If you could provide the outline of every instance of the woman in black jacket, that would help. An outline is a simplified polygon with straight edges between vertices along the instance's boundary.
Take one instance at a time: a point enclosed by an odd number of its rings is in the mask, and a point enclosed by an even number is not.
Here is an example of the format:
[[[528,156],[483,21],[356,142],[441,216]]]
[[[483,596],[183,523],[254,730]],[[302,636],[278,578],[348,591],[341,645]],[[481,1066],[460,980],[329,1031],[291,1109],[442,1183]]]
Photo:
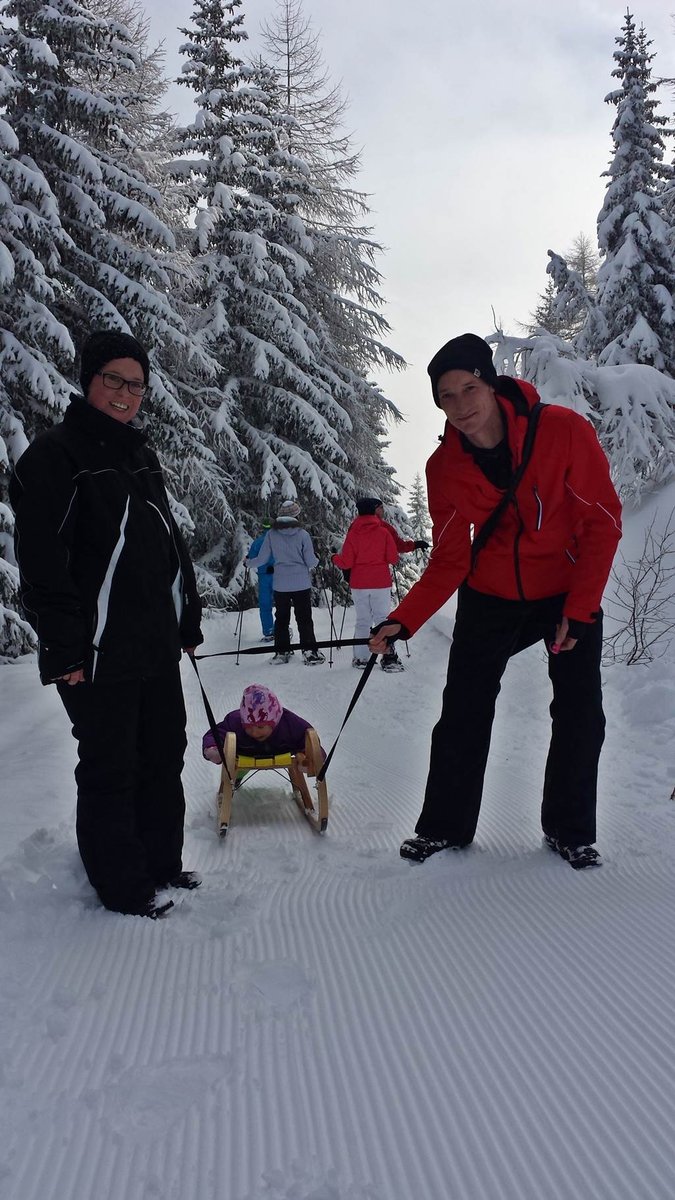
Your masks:
[[[16,550],[24,609],[39,638],[39,671],[43,684],[55,682],[78,742],[77,839],[84,867],[103,904],[111,910],[153,917],[165,914],[172,903],[155,895],[162,887],[198,887],[199,877],[181,868],[185,804],[181,781],[186,718],[179,672],[181,649],[191,650],[203,640],[200,629],[201,608],[189,555],[171,513],[157,455],[147,446],[145,436],[133,423],[149,381],[149,359],[143,347],[130,335],[114,331],[92,334],[80,356],[83,397],[74,394],[62,422],[38,437],[19,459],[10,483],[10,497],[16,516]]]

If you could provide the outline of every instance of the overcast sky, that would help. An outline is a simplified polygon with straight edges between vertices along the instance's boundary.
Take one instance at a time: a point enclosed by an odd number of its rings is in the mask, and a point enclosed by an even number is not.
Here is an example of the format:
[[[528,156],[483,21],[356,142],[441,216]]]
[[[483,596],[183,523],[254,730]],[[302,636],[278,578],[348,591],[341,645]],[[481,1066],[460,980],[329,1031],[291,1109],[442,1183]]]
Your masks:
[[[506,332],[518,332],[518,322],[526,322],[546,284],[547,249],[564,253],[581,230],[592,238],[607,181],[600,177],[609,162],[614,109],[602,102],[615,83],[611,78],[612,56],[627,6],[624,0],[471,0],[304,0],[304,10],[321,34],[325,63],[350,99],[348,127],[364,155],[360,186],[371,195],[373,236],[387,248],[380,261],[387,317],[393,329],[388,343],[411,364],[403,376],[382,378],[380,382],[407,420],[392,432],[390,459],[406,487],[432,451],[443,423],[432,403],[425,364],[447,339],[468,330],[486,336],[493,328],[492,309]],[[675,0],[642,0],[630,8],[638,26],[643,23],[656,51],[653,74],[675,77]],[[182,62],[176,51],[183,37],[167,23],[190,24],[190,0],[145,0],[156,39],[165,38],[168,72],[178,73]],[[245,0],[242,8],[253,54],[261,20],[275,11],[274,0]],[[168,106],[189,118],[192,92],[175,88]],[[663,115],[673,116],[673,88],[662,91]]]

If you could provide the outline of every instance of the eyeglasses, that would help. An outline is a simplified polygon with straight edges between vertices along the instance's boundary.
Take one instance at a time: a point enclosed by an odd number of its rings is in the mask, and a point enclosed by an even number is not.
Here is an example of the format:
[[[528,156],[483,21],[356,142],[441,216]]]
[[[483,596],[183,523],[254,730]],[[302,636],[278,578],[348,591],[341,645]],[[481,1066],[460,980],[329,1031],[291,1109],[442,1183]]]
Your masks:
[[[112,390],[122,390],[125,386],[131,395],[141,397],[147,392],[147,385],[143,382],[132,380],[127,380],[117,374],[104,372],[95,373],[102,378],[104,385]]]

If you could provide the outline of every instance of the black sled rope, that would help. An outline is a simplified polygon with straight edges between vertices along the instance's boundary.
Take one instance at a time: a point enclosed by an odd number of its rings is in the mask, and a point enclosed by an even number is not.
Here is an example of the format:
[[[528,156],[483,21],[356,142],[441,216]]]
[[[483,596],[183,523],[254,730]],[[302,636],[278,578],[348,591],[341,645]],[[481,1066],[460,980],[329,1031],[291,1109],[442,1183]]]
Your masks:
[[[361,694],[377,660],[377,654],[371,654],[367,665],[355,690],[337,736],[321,768],[317,773],[317,782],[323,781],[334,752],[340,737],[349,717],[355,706]],[[359,641],[356,641],[352,644],[363,644]]]
[[[196,673],[211,733],[214,738],[215,742],[222,764],[231,783],[234,783],[227,764],[224,753],[224,743],[221,735],[218,729],[214,714],[202,682],[195,658],[194,654],[189,654],[188,656]]]

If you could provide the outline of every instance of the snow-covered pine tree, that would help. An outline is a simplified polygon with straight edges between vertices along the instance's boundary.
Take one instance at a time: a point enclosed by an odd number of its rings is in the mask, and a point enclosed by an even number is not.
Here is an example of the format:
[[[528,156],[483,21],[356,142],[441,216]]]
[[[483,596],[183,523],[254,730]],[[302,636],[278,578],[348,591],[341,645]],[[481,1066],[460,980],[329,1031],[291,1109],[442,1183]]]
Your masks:
[[[594,290],[580,270],[574,270],[558,255],[550,251],[548,271],[557,292],[550,311],[565,327],[585,313],[585,321],[568,341],[539,328],[528,339],[506,337],[499,331],[493,336],[505,373],[520,374],[536,385],[543,399],[570,405],[593,419],[609,457],[613,476],[622,496],[637,499],[644,490],[660,486],[675,475],[674,344],[675,241],[665,201],[664,181],[671,173],[663,164],[663,118],[657,113],[650,65],[652,57],[644,28],[638,32],[628,11],[615,54],[617,76],[623,85],[606,99],[618,107],[613,132],[615,155],[609,170],[610,182],[598,221],[599,241],[604,257]]]
[[[525,328],[530,334],[542,329],[564,337],[566,330],[565,321],[557,315],[555,307],[556,303],[557,293],[553,279],[549,277],[544,292],[540,293],[537,306],[533,311]]]
[[[139,0],[88,0],[88,9],[93,17],[114,22],[124,28],[135,55],[135,69],[121,73],[115,61],[86,60],[78,67],[77,78],[88,91],[103,91],[109,99],[115,94],[122,101],[127,118],[127,136],[133,139],[135,152],[145,163],[145,175],[150,181],[159,185],[163,176],[161,168],[162,154],[166,157],[175,133],[175,120],[169,112],[161,107],[168,89],[165,67],[165,53],[162,44],[153,46],[149,44],[150,20]]]
[[[556,335],[543,330],[527,335],[516,336],[508,335],[501,329],[497,329],[485,338],[493,348],[493,356],[497,373],[525,379],[535,386],[543,401],[557,403],[570,408],[599,422],[598,401],[595,382],[597,371],[596,365],[579,356],[573,346]]]
[[[597,288],[597,274],[600,263],[600,256],[593,240],[581,230],[573,240],[572,245],[566,257],[572,269],[578,272],[587,290],[594,295]]]
[[[11,19],[5,33],[9,55],[21,85],[7,98],[6,117],[18,142],[17,153],[33,161],[47,180],[67,238],[59,250],[58,287],[50,306],[55,317],[68,327],[78,348],[93,327],[113,327],[131,331],[149,348],[152,367],[151,388],[140,414],[162,456],[178,520],[195,535],[196,550],[203,552],[212,546],[229,514],[225,476],[204,436],[205,415],[220,399],[217,389],[217,366],[195,343],[173,299],[186,271],[176,255],[174,234],[162,218],[162,195],[148,177],[134,117],[125,106],[138,113],[142,83],[139,71],[142,58],[127,29],[113,17],[100,17],[76,0],[7,0],[5,10]],[[146,98],[145,112],[152,108],[153,97]]]
[[[562,257],[550,250],[547,271],[555,290],[555,296],[552,302],[553,321],[559,328],[543,328],[568,342],[581,357],[592,357],[594,347],[605,344],[607,339],[607,324],[604,314],[597,301],[595,290],[590,288],[580,271],[570,267]]]
[[[277,0],[275,14],[262,25],[262,42],[266,56],[279,75],[282,106],[288,118],[286,144],[308,164],[312,187],[300,199],[300,210],[312,240],[311,271],[305,278],[307,304],[320,321],[325,358],[343,385],[339,396],[351,419],[351,430],[344,442],[357,492],[393,499],[398,489],[384,460],[387,422],[400,419],[397,409],[369,378],[375,369],[400,370],[406,365],[383,341],[391,330],[382,313],[381,278],[375,262],[382,249],[369,235],[367,197],[354,186],[360,167],[360,155],[353,150],[343,125],[347,104],[338,85],[332,83],[325,66],[318,36],[303,11],[301,0]]]
[[[494,359],[498,373],[524,378],[535,385],[543,401],[570,407],[592,420],[608,455],[615,484],[623,498],[637,501],[643,492],[663,486],[675,477],[675,380],[651,367],[639,364],[600,365],[579,355],[571,344],[545,331],[522,337],[508,336],[498,329],[486,338],[494,347]]]
[[[31,46],[18,56],[14,33],[3,20],[0,24],[0,115],[0,154],[0,656],[15,656],[28,650],[36,643],[31,629],[18,613],[18,575],[13,548],[13,515],[7,503],[8,476],[31,438],[62,415],[69,391],[67,380],[75,350],[67,330],[51,312],[59,289],[58,272],[61,254],[67,243],[54,194],[33,158],[21,152],[19,141],[6,115],[22,86],[22,69],[29,60]]]
[[[350,137],[344,130],[344,121],[348,106],[340,85],[333,83],[324,61],[319,35],[314,31],[311,19],[304,14],[301,0],[276,0],[274,14],[261,25],[261,37],[265,57],[278,73],[283,109],[294,119],[288,135],[290,148],[309,165],[314,186],[311,201],[311,213],[318,221],[331,227],[347,228],[368,211],[367,198],[353,183],[360,169],[360,153],[352,149]]]
[[[672,234],[660,197],[663,181],[664,137],[665,118],[658,113],[650,65],[654,57],[644,30],[637,31],[631,13],[627,11],[614,55],[616,65],[612,73],[621,84],[605,100],[617,108],[612,132],[615,154],[606,173],[610,180],[598,221],[598,242],[604,257],[597,276],[597,303],[607,323],[606,341],[592,348],[599,363],[643,363],[675,375],[675,269]]]
[[[223,572],[235,588],[241,581],[241,558],[259,521],[285,495],[299,495],[308,525],[313,529],[342,528],[350,518],[355,485],[344,443],[350,432],[350,417],[342,403],[343,384],[326,352],[326,332],[306,298],[314,246],[298,209],[311,188],[307,166],[291,151],[283,134],[289,123],[279,104],[276,77],[262,62],[246,66],[233,50],[245,36],[240,0],[197,0],[183,53],[187,56],[180,82],[196,91],[197,119],[182,133],[182,147],[191,156],[171,165],[175,175],[182,178],[197,215],[191,242],[195,280],[194,299],[204,311],[196,336],[221,360],[228,374],[225,393],[234,441],[246,450],[230,463],[240,519],[223,554]]]
[[[613,478],[622,498],[636,500],[645,492],[655,490],[675,480],[675,380],[666,374],[646,365],[623,364],[615,366],[599,366],[596,372],[595,383],[602,415],[599,435],[610,461]]]
[[[545,330],[567,341],[573,341],[587,324],[591,313],[595,312],[596,277],[600,259],[589,238],[583,232],[578,234],[564,258],[549,250],[550,263],[547,268],[548,280],[546,290],[540,297],[540,301],[526,327],[529,332]]]
[[[416,540],[425,540],[430,542],[431,536],[430,520],[427,503],[426,490],[421,474],[417,472],[410,487],[407,508],[408,521],[412,532],[411,536]]]

